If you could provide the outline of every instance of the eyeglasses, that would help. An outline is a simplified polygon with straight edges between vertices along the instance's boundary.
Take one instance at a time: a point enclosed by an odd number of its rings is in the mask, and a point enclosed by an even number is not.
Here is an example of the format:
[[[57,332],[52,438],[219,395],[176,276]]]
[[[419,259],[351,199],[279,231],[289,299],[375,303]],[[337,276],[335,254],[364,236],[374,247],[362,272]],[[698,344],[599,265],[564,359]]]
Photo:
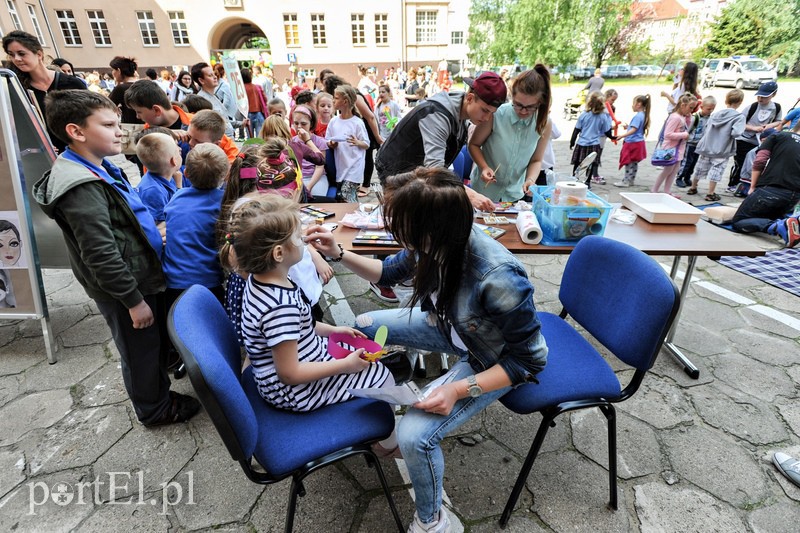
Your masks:
[[[532,112],[538,108],[540,104],[527,105],[523,105],[516,102],[512,102],[512,106],[516,111],[521,112]]]

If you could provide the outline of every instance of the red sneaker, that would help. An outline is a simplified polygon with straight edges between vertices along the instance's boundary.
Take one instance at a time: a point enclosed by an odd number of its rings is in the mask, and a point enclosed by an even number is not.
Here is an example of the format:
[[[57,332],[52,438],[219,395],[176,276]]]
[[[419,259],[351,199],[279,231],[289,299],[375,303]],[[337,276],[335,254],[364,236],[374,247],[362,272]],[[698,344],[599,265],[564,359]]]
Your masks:
[[[370,282],[370,288],[375,294],[378,298],[386,302],[391,303],[397,303],[400,301],[391,287],[382,287]]]
[[[786,220],[786,230],[787,234],[786,241],[786,247],[791,248],[795,247],[800,241],[800,226],[799,217],[791,217]]]

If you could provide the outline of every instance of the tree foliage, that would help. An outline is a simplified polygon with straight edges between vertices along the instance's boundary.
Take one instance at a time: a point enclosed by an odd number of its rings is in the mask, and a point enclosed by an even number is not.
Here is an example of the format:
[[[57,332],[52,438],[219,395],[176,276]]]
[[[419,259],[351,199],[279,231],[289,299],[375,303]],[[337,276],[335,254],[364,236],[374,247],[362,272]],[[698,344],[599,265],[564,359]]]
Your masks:
[[[499,65],[517,62],[528,65],[540,62],[551,65],[564,65],[587,61],[597,66],[612,55],[623,55],[638,36],[636,28],[640,20],[632,15],[630,0],[474,0],[470,14],[470,27],[468,43],[472,62],[477,65]]]
[[[708,56],[716,57],[740,54],[754,54],[769,60],[781,59],[784,67],[794,68],[800,59],[800,0],[735,0],[725,7],[712,28],[711,36],[703,50]]]

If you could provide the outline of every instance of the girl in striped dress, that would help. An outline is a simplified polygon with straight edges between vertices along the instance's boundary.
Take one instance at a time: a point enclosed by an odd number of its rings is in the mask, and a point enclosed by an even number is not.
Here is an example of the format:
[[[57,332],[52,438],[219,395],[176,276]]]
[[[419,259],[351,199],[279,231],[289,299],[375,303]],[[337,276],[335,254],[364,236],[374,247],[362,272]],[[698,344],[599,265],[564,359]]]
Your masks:
[[[297,204],[277,195],[263,195],[244,204],[233,212],[226,237],[227,242],[221,254],[232,254],[239,270],[250,273],[243,294],[241,322],[245,348],[253,368],[259,392],[266,401],[278,408],[296,411],[311,411],[330,404],[342,402],[352,398],[346,389],[388,386],[395,384],[388,369],[380,363],[371,363],[361,358],[363,350],[356,350],[343,359],[333,359],[327,352],[328,336],[334,332],[364,337],[362,333],[350,327],[334,326],[314,321],[308,300],[288,274],[290,268],[301,260],[304,250]],[[387,443],[391,448],[396,447],[396,443]]]

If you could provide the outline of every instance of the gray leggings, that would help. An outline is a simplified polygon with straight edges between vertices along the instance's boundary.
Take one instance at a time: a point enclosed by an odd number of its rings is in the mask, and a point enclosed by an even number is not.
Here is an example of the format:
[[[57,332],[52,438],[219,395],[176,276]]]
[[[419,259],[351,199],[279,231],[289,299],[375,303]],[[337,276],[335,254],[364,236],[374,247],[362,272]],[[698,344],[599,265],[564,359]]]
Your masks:
[[[630,184],[634,183],[638,170],[638,162],[631,162],[624,166],[624,181]]]

